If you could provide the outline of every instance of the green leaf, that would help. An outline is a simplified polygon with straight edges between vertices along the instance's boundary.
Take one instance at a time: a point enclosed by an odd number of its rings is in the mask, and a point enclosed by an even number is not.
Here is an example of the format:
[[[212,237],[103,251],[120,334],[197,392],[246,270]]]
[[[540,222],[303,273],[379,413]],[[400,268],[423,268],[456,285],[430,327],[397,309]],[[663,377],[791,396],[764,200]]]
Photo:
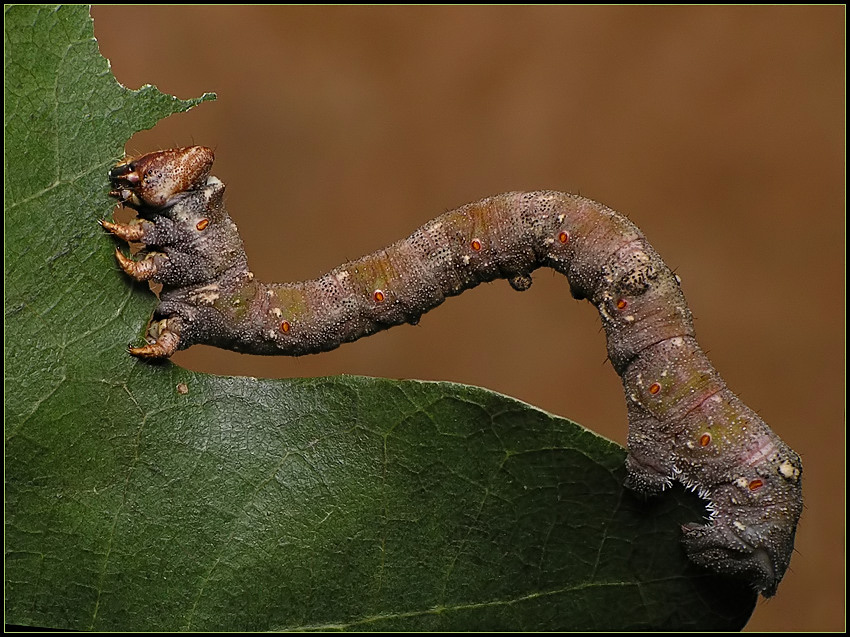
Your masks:
[[[206,376],[172,366],[144,364],[126,355],[124,345],[137,337],[156,301],[145,286],[132,285],[115,267],[112,241],[95,223],[111,211],[106,174],[132,133],[211,97],[179,102],[149,86],[134,92],[118,85],[98,52],[86,8],[14,6],[5,8],[5,477],[6,623],[90,630],[518,630],[737,629],[747,623],[756,595],[736,582],[719,579],[688,564],[679,543],[679,525],[705,515],[698,500],[680,490],[646,502],[624,490],[624,450],[577,425],[485,390],[450,384],[345,377],[274,381]]]

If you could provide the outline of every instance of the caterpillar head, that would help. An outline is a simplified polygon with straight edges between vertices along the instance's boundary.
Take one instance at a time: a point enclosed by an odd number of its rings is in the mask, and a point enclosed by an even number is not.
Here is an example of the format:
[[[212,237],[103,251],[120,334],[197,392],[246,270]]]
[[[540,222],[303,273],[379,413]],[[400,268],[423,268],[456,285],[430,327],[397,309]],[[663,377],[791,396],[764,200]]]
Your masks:
[[[175,198],[203,182],[209,174],[214,160],[214,154],[211,149],[200,146],[194,146],[150,153],[137,158],[128,158],[114,166],[108,173],[113,189],[109,194],[123,203],[137,209],[148,208],[160,209],[169,206]]]

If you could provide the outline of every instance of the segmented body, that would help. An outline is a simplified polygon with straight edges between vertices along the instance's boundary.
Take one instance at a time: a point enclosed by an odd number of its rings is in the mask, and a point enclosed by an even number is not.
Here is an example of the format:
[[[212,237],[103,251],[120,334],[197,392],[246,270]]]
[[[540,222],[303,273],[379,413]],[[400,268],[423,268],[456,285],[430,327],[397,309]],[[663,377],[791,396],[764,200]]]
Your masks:
[[[608,356],[624,384],[629,416],[628,486],[644,493],[658,492],[677,479],[708,499],[713,518],[705,525],[689,525],[683,529],[686,550],[695,563],[748,579],[767,596],[773,594],[788,565],[802,505],[800,459],[775,433],[728,389],[695,340],[691,315],[676,278],[633,223],[605,206],[579,196],[551,191],[505,193],[460,207],[425,224],[407,238],[366,257],[345,264],[313,281],[278,284],[257,282],[250,271],[242,242],[223,204],[224,184],[209,175],[213,159],[210,149],[195,147],[154,153],[118,164],[110,173],[116,197],[137,209],[142,219],[136,226],[102,222],[115,235],[147,246],[138,262],[118,253],[119,263],[131,277],[163,283],[160,302],[149,330],[151,342],[130,352],[142,358],[162,358],[198,342],[252,354],[300,355],[328,350],[397,324],[417,322],[420,316],[445,300],[483,282],[505,277],[517,291],[530,287],[532,270],[548,266],[567,276],[574,297],[587,299],[598,308],[608,339]]]

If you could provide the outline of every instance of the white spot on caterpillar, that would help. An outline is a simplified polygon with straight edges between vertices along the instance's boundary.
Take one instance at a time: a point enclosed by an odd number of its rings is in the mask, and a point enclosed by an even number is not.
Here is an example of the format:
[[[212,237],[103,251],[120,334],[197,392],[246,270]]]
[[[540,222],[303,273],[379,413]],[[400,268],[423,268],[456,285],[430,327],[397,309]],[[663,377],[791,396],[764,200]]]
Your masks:
[[[195,290],[190,298],[195,303],[207,305],[212,305],[220,296],[220,290],[218,284],[212,284]]]
[[[743,489],[747,488],[747,487],[749,483],[748,479],[744,477],[739,477],[733,481],[733,484],[738,487]]]
[[[267,289],[266,293],[268,297],[270,297],[274,296],[274,291],[271,289]]]
[[[675,337],[670,340],[672,345],[676,347],[680,347],[683,346],[684,342],[682,338],[680,337]]]
[[[747,526],[737,520],[732,523],[735,527],[735,528],[742,532],[746,530]]]
[[[342,282],[346,280],[349,276],[349,272],[344,270],[338,273],[337,273],[336,277],[337,281]]]
[[[635,316],[633,315],[628,315],[624,317],[624,320],[627,322],[632,322],[635,320]]]
[[[249,270],[246,274],[246,278],[250,281],[252,281],[254,278],[254,273],[250,271]]]
[[[555,241],[555,239],[551,237],[549,237],[544,240],[544,244],[546,245],[550,245],[554,243]]]
[[[557,217],[557,221],[558,223],[562,223],[564,221],[565,217],[565,215],[563,214],[559,214]]]
[[[800,474],[799,469],[790,462],[786,460],[781,463],[778,468],[779,473],[786,479],[796,481]]]
[[[270,309],[270,313],[276,317],[276,318],[280,318],[282,316],[282,312],[280,308],[276,307],[274,307]]]
[[[269,330],[267,333],[267,335],[270,339],[274,339],[277,333],[273,330]]]
[[[463,255],[462,258],[464,265],[469,265],[470,261],[471,260],[469,255]]]
[[[678,274],[674,274],[674,277],[677,283],[680,284],[681,284],[682,279],[681,278]]]

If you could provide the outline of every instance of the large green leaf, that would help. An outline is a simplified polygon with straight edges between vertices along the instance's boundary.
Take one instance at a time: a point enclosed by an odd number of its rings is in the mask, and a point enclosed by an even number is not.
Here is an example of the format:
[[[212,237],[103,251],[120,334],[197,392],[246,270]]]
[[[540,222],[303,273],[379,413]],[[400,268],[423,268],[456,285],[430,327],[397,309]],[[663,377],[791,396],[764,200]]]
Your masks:
[[[132,133],[210,97],[182,102],[148,87],[133,92],[118,85],[98,52],[86,8],[14,6],[5,10],[5,397],[5,590],[7,623],[94,630],[226,630],[369,629],[390,630],[735,629],[745,625],[756,596],[739,583],[716,578],[687,564],[679,542],[679,524],[705,515],[698,501],[680,490],[647,502],[622,489],[624,449],[575,425],[500,395],[467,386],[347,377],[274,381],[206,376],[172,366],[143,364],[124,354],[123,345],[135,339],[156,301],[145,286],[133,286],[114,266],[112,241],[95,223],[110,212],[105,174]]]

